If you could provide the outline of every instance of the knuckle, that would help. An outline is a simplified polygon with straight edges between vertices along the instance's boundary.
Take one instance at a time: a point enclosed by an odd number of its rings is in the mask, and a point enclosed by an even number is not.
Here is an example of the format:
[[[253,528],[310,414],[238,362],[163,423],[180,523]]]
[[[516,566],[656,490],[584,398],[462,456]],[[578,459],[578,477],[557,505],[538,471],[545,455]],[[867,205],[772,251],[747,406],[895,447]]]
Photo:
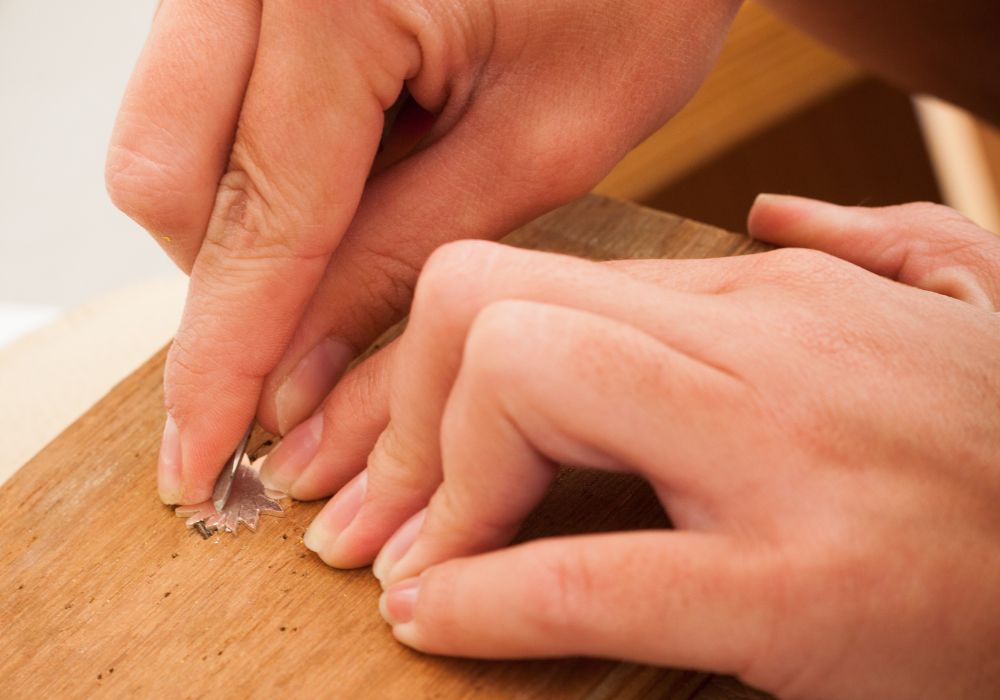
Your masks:
[[[522,182],[537,196],[542,198],[547,209],[581,196],[590,190],[612,167],[614,159],[599,148],[593,146],[601,140],[591,140],[577,129],[565,124],[561,114],[557,113],[524,124],[514,135],[512,149],[504,149],[503,156],[505,163],[500,166],[508,178]]]
[[[427,63],[438,64],[439,60],[429,48],[438,46],[445,37],[441,35],[434,18],[441,16],[440,12],[435,13],[427,5],[427,0],[366,0],[360,4],[370,12],[369,30],[363,33],[367,38],[367,55],[371,57],[369,65],[369,75],[381,77],[372,82],[373,92],[379,99],[384,109],[388,109],[398,96],[400,79],[413,72],[417,66],[422,73],[428,73]],[[435,85],[434,94],[441,88]]]
[[[245,261],[301,260],[306,261],[327,256],[329,252],[324,244],[323,237],[315,235],[317,227],[285,213],[292,207],[275,208],[258,183],[259,176],[253,176],[245,169],[232,169],[223,176],[218,185],[214,215],[216,225],[210,227],[205,243],[210,255],[216,260],[221,259]]]
[[[119,143],[113,143],[109,150],[105,166],[105,187],[113,205],[147,230],[163,232],[182,232],[193,224],[185,208],[188,192],[171,167],[145,154],[142,150]]]
[[[390,422],[377,440],[374,448],[369,456],[367,465],[369,472],[369,487],[373,495],[384,494],[396,494],[407,495],[412,493],[426,491],[428,482],[427,469],[423,466],[415,463],[416,452],[408,446],[421,443],[408,440],[401,434],[396,423]]]
[[[167,411],[177,418],[183,419],[188,405],[188,396],[197,395],[198,388],[210,373],[208,366],[198,359],[199,355],[188,344],[179,333],[168,352],[164,373],[164,399]]]
[[[437,318],[452,320],[461,315],[474,304],[481,295],[477,293],[492,268],[505,249],[502,245],[490,242],[471,240],[465,240],[447,243],[435,250],[428,259],[421,272],[414,292],[413,317],[420,322]]]
[[[527,623],[543,634],[558,634],[562,636],[576,628],[580,624],[581,612],[588,609],[595,602],[599,577],[599,573],[589,559],[578,551],[561,552],[539,562],[537,593],[530,607],[524,612]]]
[[[466,543],[478,543],[482,541],[484,533],[488,535],[494,532],[482,519],[478,511],[468,506],[475,505],[457,493],[454,487],[455,474],[451,471],[429,501],[428,508],[428,518],[432,526],[429,531],[430,536],[441,541],[456,536]]]
[[[918,248],[917,252],[938,256],[942,254],[954,257],[969,251],[974,255],[996,243],[997,238],[960,212],[945,205],[931,202],[916,202],[890,207],[899,213],[899,225],[905,236],[907,228],[913,228],[913,222],[918,222],[918,226],[930,234],[926,237],[908,238],[902,239],[909,244]]]
[[[981,227],[963,214],[945,205],[926,202],[901,205],[901,208],[910,210],[914,218],[918,218],[932,229],[936,235],[935,245],[946,255],[954,258],[967,257],[974,262],[983,262],[989,259],[993,253],[1000,249],[1000,238]]]
[[[820,270],[834,263],[835,258],[822,251],[806,248],[780,248],[776,250],[766,254],[771,262],[775,263],[780,267],[791,270]]]
[[[429,519],[432,523],[431,535],[439,539],[453,539],[463,547],[482,548],[492,548],[508,543],[524,520],[519,514],[502,508],[493,508],[484,503],[479,489],[474,486],[481,478],[481,468],[468,463],[449,464],[441,485],[431,498],[428,507]]]
[[[252,178],[245,170],[231,169],[224,174],[219,183],[216,198],[216,211],[226,233],[239,235],[248,243],[253,243],[255,237],[259,236],[262,230],[269,228],[265,219],[266,213],[266,204],[262,198]],[[221,237],[217,243],[222,246],[233,245],[240,248],[253,246],[236,246],[240,241],[239,237],[231,241]]]
[[[762,255],[760,260],[768,262],[778,282],[799,282],[811,286],[818,282],[828,283],[842,281],[847,277],[852,277],[853,267],[839,258],[822,251],[804,248],[782,248]]]
[[[209,375],[209,366],[198,358],[202,355],[186,341],[188,334],[182,329],[174,339],[168,352],[166,368],[166,376],[169,385],[177,385],[177,380],[182,378],[178,375],[184,375],[193,378]]]
[[[940,231],[941,235],[940,244],[947,256],[960,259],[965,259],[975,268],[994,272],[1000,269],[1000,237],[983,228],[963,214],[949,207],[934,203],[916,203],[902,206],[914,208],[918,214]]]
[[[212,219],[206,237],[206,244],[227,257],[252,261],[257,260],[296,259],[308,260],[328,257],[341,232],[330,224],[331,210],[316,200],[316,192],[304,175],[275,167],[255,138],[253,129],[245,127],[238,130],[231,152],[229,167],[217,184]]]
[[[458,276],[473,268],[478,276],[480,266],[501,251],[505,247],[497,243],[479,240],[459,240],[446,243],[438,247],[429,257],[424,267],[423,274],[432,278]]]
[[[200,401],[202,396],[208,396],[217,391],[228,392],[232,387],[224,385],[226,381],[258,380],[265,375],[265,367],[257,366],[248,355],[244,337],[226,338],[221,336],[217,324],[210,316],[199,314],[188,317],[177,332],[168,352],[164,373],[166,397],[169,403],[184,402],[190,397],[192,401]]]
[[[515,300],[503,300],[488,304],[478,313],[473,321],[467,336],[463,352],[463,367],[468,367],[474,378],[489,385],[502,386],[522,379],[529,364],[528,357],[536,343],[532,342],[533,331],[539,316],[537,305],[527,302]]]
[[[896,206],[896,211],[905,216],[933,226],[952,227],[957,225],[966,226],[974,225],[968,218],[956,210],[943,204],[926,201],[919,201]]]
[[[947,206],[931,202],[916,202],[887,208],[900,231],[898,245],[903,251],[902,270],[932,286],[934,291],[970,301],[981,295],[969,291],[969,286],[989,288],[988,296],[996,296],[995,275],[1000,268],[1000,237],[992,234],[961,213]],[[965,269],[973,280],[960,273],[956,276],[955,269]],[[932,271],[947,271],[941,276],[935,276]]]
[[[477,71],[494,47],[496,14],[489,3],[459,2],[452,0],[362,0],[362,4],[375,14],[376,21],[385,31],[369,34],[378,44],[370,44],[374,57],[391,56],[392,66],[388,68],[394,76],[402,76],[400,69],[406,67],[417,70],[416,79],[411,79],[408,86],[412,95],[428,110],[436,112],[454,90],[449,85],[449,78]],[[396,47],[395,51],[385,51],[386,46]]]

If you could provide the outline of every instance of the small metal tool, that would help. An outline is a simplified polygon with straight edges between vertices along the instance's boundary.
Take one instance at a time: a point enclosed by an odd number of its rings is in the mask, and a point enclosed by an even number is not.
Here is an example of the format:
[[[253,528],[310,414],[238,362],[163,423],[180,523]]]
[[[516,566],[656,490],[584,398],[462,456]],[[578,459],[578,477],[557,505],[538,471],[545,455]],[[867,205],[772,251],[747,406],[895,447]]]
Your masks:
[[[244,456],[253,427],[253,420],[243,437],[221,472],[213,488],[212,499],[217,511],[221,513],[225,509],[231,492],[234,479],[238,468]]]
[[[195,530],[206,540],[218,532],[236,533],[241,523],[252,531],[256,530],[261,515],[282,515],[284,511],[280,501],[287,496],[280,492],[269,490],[261,482],[259,473],[264,457],[251,462],[246,450],[252,428],[252,424],[223,468],[214,486],[212,499],[196,504],[177,506],[174,511],[176,516],[186,518],[186,526]]]

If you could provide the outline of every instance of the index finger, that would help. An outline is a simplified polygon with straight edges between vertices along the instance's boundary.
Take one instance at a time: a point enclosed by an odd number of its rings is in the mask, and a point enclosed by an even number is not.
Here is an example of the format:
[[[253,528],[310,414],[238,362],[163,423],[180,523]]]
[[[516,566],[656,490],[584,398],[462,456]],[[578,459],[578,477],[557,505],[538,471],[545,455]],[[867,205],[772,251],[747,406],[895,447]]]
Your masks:
[[[361,73],[351,43],[330,41],[331,36],[352,31],[340,5],[327,3],[291,4],[283,0],[264,4],[259,47],[227,172],[222,178],[206,236],[193,268],[187,304],[177,336],[168,357],[165,378],[165,400],[169,418],[160,465],[160,495],[166,502],[197,502],[207,498],[220,467],[254,413],[263,378],[278,361],[303,310],[355,210],[381,134],[383,109],[393,102],[409,67],[377,65],[376,70],[399,77],[398,84],[374,88],[377,83]],[[385,54],[403,61],[409,55],[398,34],[385,36],[382,45],[398,49]],[[353,354],[354,347],[333,347],[333,353]]]
[[[225,169],[243,97],[254,59],[261,11],[259,0],[241,0],[223,3],[210,3],[187,0],[168,0],[159,7],[150,34],[123,98],[109,148],[106,170],[107,189],[115,205],[149,231],[180,268],[189,273],[203,239],[218,182]]]

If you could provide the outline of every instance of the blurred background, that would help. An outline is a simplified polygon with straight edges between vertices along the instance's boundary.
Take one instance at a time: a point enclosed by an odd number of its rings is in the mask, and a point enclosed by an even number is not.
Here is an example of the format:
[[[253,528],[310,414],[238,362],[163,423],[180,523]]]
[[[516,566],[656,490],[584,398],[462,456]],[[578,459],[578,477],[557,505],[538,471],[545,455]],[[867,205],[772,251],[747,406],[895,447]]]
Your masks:
[[[51,319],[53,315],[123,286],[172,273],[171,265],[131,222],[112,207],[104,191],[102,172],[104,157],[116,109],[157,0],[97,0],[85,3],[41,3],[28,0],[0,0],[0,157],[0,245],[3,251],[0,272],[0,344],[8,342],[21,330]]]
[[[157,0],[95,0],[85,3],[44,3],[33,0],[0,0],[0,420],[6,440],[0,442],[0,482],[169,339],[181,312],[185,282],[146,234],[111,206],[103,187],[103,161],[116,109],[152,17]],[[993,231],[1000,230],[1000,136],[962,112],[934,100],[910,99],[750,3],[742,9],[713,75],[683,112],[626,158],[595,191],[740,231],[754,196],[761,191],[801,194],[847,204],[877,205],[919,200],[946,201]]]
[[[103,161],[117,107],[155,9],[156,0],[94,0],[85,3],[0,0],[0,427],[0,482],[169,339],[179,319],[185,280],[139,227],[113,208],[103,188]]]

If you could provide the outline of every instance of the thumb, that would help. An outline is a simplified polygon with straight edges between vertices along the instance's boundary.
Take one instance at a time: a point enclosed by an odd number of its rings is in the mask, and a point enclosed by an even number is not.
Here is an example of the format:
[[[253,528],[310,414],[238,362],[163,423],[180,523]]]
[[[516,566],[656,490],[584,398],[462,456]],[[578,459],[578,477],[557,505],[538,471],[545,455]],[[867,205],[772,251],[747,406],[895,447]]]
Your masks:
[[[748,227],[753,237],[778,245],[804,247],[823,251],[858,265],[875,273],[915,287],[953,297],[991,311],[1000,309],[1000,239],[949,207],[928,203],[916,203],[880,208],[846,207],[799,197],[761,194],[750,212]]]
[[[487,658],[556,657],[578,655],[621,658],[640,662],[729,673],[745,673],[769,637],[776,607],[774,589],[768,583],[766,559],[738,548],[729,540],[716,535],[661,531],[608,534],[541,540],[473,557],[452,560],[428,569],[420,576],[399,582],[384,593],[379,606],[400,642],[425,652]]]

